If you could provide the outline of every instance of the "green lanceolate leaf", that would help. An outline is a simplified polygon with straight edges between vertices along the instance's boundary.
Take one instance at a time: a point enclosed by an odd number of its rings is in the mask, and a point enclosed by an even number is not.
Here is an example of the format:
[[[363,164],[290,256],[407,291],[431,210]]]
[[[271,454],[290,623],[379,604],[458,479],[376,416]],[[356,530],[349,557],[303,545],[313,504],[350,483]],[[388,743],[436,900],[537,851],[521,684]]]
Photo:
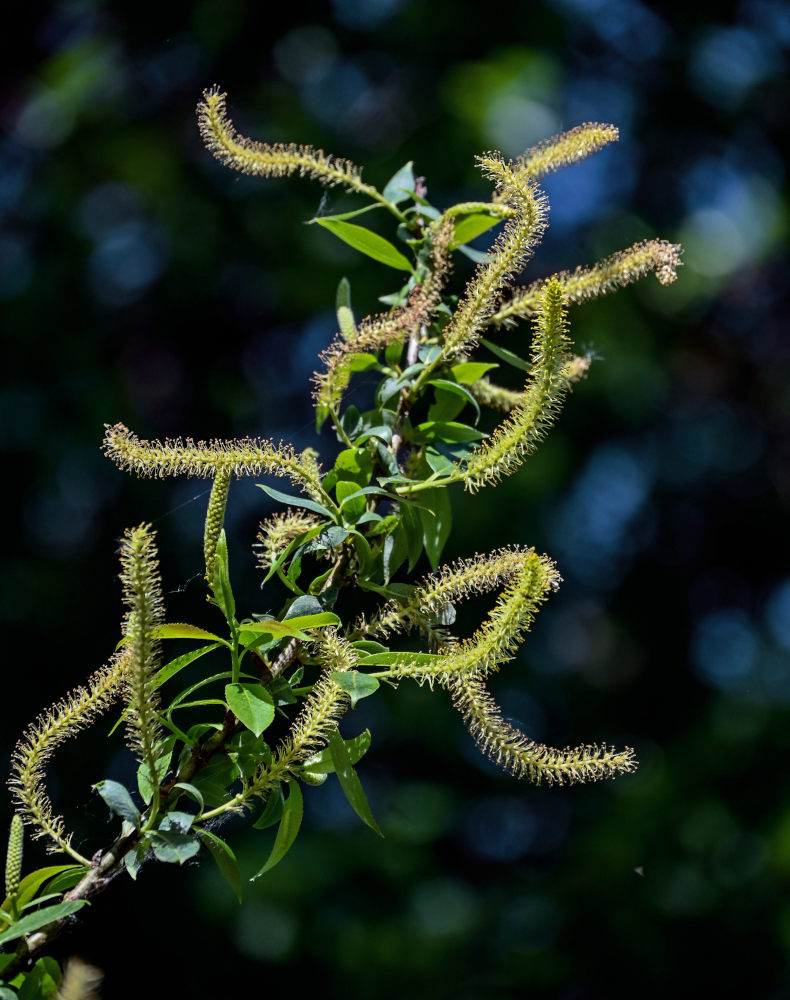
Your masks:
[[[331,675],[333,680],[345,691],[350,695],[352,709],[359,700],[373,694],[379,688],[379,681],[375,678],[354,670],[333,672]]]
[[[130,823],[136,828],[140,822],[140,813],[126,788],[117,782],[109,780],[104,780],[96,783],[93,787],[98,793],[113,813]]]
[[[338,730],[334,728],[329,732],[328,745],[338,779],[345,794],[353,809],[364,823],[381,836],[383,835],[373,815],[358,776],[354,770],[346,745]]]
[[[71,872],[83,873],[87,870],[82,866],[71,864],[48,866],[31,872],[21,880],[16,896],[16,904],[19,911],[37,895],[39,890],[45,882],[56,877],[62,873]],[[7,912],[11,906],[11,900],[6,897],[1,908]],[[0,930],[4,930],[4,922],[0,922]]]
[[[303,818],[303,800],[301,790],[296,780],[287,781],[289,792],[284,803],[280,823],[272,850],[265,864],[255,875],[252,880],[256,879],[271,869],[282,860],[296,839]]]
[[[465,424],[449,420],[428,420],[416,426],[410,436],[416,442],[429,443],[434,441],[447,442],[466,442],[482,440],[487,435]]]
[[[325,749],[311,758],[303,765],[302,770],[317,774],[326,774],[335,773],[336,767],[329,749]],[[357,763],[364,755],[370,747],[371,741],[370,731],[366,729],[356,737],[344,741],[348,756],[352,765]]]
[[[282,816],[285,798],[284,797],[282,787],[278,785],[278,787],[271,793],[266,801],[264,808],[261,814],[253,824],[253,829],[266,829],[274,825],[279,822]]]
[[[512,352],[484,338],[480,341],[485,347],[502,360],[508,364],[518,369],[528,372],[531,370],[531,364]]]
[[[412,267],[407,258],[391,243],[379,235],[366,228],[347,222],[329,218],[316,218],[316,222],[353,248],[379,262],[398,270],[411,271]]]
[[[55,921],[61,920],[87,905],[87,900],[71,900],[41,909],[22,918],[2,933],[0,933],[0,946],[29,934]]]
[[[415,189],[416,183],[413,168],[413,161],[409,161],[394,174],[387,183],[382,192],[383,197],[392,204],[397,205],[410,198]]]
[[[438,488],[425,491],[423,495],[425,504],[430,509],[420,508],[418,513],[423,530],[423,540],[426,553],[434,571],[438,568],[442,551],[449,535],[452,525],[452,513],[448,489]]]
[[[279,502],[309,510],[323,515],[331,520],[333,519],[332,515],[327,508],[307,498],[287,494],[272,488],[264,484],[256,484],[260,488],[268,495]]]
[[[260,736],[265,729],[270,725],[274,718],[275,706],[270,692],[260,684],[238,683],[233,683],[225,686],[225,699],[229,708],[240,722],[256,736]]]
[[[456,249],[477,237],[502,221],[501,212],[494,215],[482,212],[475,212],[455,218],[455,228],[451,248]]]
[[[238,862],[234,853],[226,842],[208,830],[201,830],[198,835],[215,861],[220,872],[230,886],[241,904],[244,891]]]
[[[480,419],[480,409],[477,400],[465,386],[443,379],[434,379],[429,383],[444,392],[459,397],[460,405],[451,413],[445,413],[431,407],[428,415],[430,420],[438,420],[451,419],[459,413],[466,404],[472,405],[476,413],[476,420]]]
[[[235,599],[230,582],[226,547],[223,529],[220,533],[220,538],[216,550],[213,586],[214,598],[228,622],[234,621],[236,608]]]
[[[444,658],[441,654],[435,654],[415,652],[388,652],[384,653],[377,653],[360,659],[360,666],[367,666],[396,667],[406,663],[427,666],[434,665]]]

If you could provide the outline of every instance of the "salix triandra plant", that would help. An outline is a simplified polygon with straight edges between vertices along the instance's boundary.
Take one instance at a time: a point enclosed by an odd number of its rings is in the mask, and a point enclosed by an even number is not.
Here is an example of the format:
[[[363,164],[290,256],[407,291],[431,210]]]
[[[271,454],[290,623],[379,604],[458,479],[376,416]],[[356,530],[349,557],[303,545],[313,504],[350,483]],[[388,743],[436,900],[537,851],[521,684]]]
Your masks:
[[[205,847],[240,898],[243,883],[232,848],[217,832],[218,821],[233,814],[248,814],[256,828],[278,826],[270,853],[255,878],[281,861],[297,834],[302,814],[302,787],[336,779],[363,822],[378,830],[355,768],[371,742],[370,732],[339,733],[346,711],[381,687],[414,681],[449,697],[483,751],[516,777],[551,784],[593,781],[633,770],[634,751],[592,743],[560,750],[536,742],[506,721],[488,690],[489,677],[514,657],[538,609],[561,579],[551,558],[519,545],[442,564],[442,551],[450,532],[452,489],[476,492],[517,473],[550,428],[572,386],[587,373],[591,357],[573,352],[567,310],[653,273],[663,285],[675,280],[680,248],[663,240],[646,240],[594,264],[525,285],[515,285],[547,226],[548,208],[539,178],[593,153],[618,137],[612,125],[584,124],[510,160],[493,151],[477,158],[492,187],[491,199],[435,208],[409,162],[379,191],[354,164],[306,146],[260,143],[239,136],[226,115],[224,94],[212,88],[197,108],[200,131],[208,148],[225,167],[260,177],[302,176],[360,197],[360,206],[312,220],[343,241],[403,277],[399,290],[381,298],[386,309],[357,323],[351,308],[349,283],[341,279],[336,299],[338,333],[321,354],[312,389],[319,428],[329,421],[337,441],[328,459],[266,439],[144,441],[120,423],[107,428],[103,451],[121,470],[148,477],[193,476],[212,480],[203,541],[206,590],[212,606],[201,624],[169,622],[163,602],[154,531],[146,522],[124,534],[120,559],[126,612],[117,649],[107,664],[33,721],[15,748],[10,785],[15,804],[0,945],[17,949],[3,957],[6,978],[58,976],[49,959],[34,960],[71,914],[95,897],[121,869],[134,879],[147,859],[183,863]],[[137,789],[102,780],[94,786],[122,824],[111,847],[87,856],[47,797],[45,769],[58,748],[118,702],[127,744],[138,760]],[[235,478],[244,477],[287,479],[286,490],[259,484],[282,509],[262,522],[254,548],[263,581],[278,580],[283,592],[275,614],[236,594],[222,521]],[[470,638],[458,639],[451,630],[465,597],[498,592],[488,617]],[[67,861],[20,878],[22,825]],[[460,296],[451,294],[448,281],[455,252],[464,253],[478,265]],[[515,392],[489,379],[498,363],[479,359],[480,347],[500,362],[523,371],[524,387]],[[375,389],[364,411],[345,401],[349,385],[361,371]],[[372,211],[390,214],[400,247],[363,225]],[[505,414],[490,436],[476,427],[483,407]],[[500,232],[484,255],[468,247],[468,242],[497,226]],[[199,661],[207,667],[182,689],[179,674]],[[173,659],[164,652],[173,639],[197,644]]]

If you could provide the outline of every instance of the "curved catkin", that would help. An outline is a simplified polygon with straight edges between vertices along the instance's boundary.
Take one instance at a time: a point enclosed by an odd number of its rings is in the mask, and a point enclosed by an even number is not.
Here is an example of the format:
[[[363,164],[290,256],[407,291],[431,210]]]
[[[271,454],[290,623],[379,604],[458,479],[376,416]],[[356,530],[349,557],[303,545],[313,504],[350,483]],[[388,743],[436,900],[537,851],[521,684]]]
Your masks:
[[[272,515],[260,523],[257,539],[253,547],[256,557],[256,566],[267,573],[292,541],[321,523],[316,515],[297,510],[291,510]]]
[[[487,566],[485,559],[464,561],[428,579],[423,592],[419,587],[404,611],[407,627],[419,616],[421,603],[427,599],[427,610],[440,605],[451,594],[483,592],[496,585],[497,563],[501,570],[500,578],[508,581],[488,618],[473,636],[428,662],[404,652],[390,668],[388,673],[395,679],[412,678],[421,682],[446,684],[454,675],[488,676],[513,656],[521,644],[541,604],[559,585],[560,578],[552,560],[529,549],[513,549],[496,552]],[[397,617],[392,609],[385,608],[384,619],[385,627],[394,631],[393,622]]]
[[[402,602],[390,600],[363,630],[369,635],[386,636],[400,632],[406,632],[432,624],[445,605],[476,595],[486,593],[511,580],[524,570],[525,565],[529,560],[542,558],[536,556],[534,550],[517,547],[506,547],[487,554],[459,560],[440,567],[437,572],[430,574],[415,587]]]
[[[517,777],[527,779],[534,783],[563,784],[594,781],[633,771],[637,766],[632,748],[619,751],[606,746],[586,745],[560,750],[537,743],[503,719],[501,711],[488,692],[481,678],[462,674],[453,677],[448,685],[453,701],[481,750],[499,765]]]
[[[205,91],[197,109],[199,130],[206,147],[223,165],[245,174],[274,178],[296,174],[314,179],[327,186],[339,185],[351,191],[364,194],[377,194],[376,189],[362,182],[360,169],[348,160],[327,155],[322,151],[306,145],[258,142],[239,135],[226,114],[226,95],[216,86]]]
[[[579,267],[572,271],[560,272],[555,276],[562,286],[564,300],[568,305],[582,303],[610,293],[631,284],[653,272],[662,285],[669,285],[677,279],[677,270],[682,264],[680,246],[662,239],[653,239],[639,242],[628,248],[617,252],[588,267]],[[499,326],[514,326],[519,320],[534,316],[540,307],[545,282],[538,281],[513,292],[509,300],[505,301],[491,317],[490,323]]]
[[[599,123],[584,123],[538,144],[528,149],[514,161],[514,165],[532,178],[538,178],[579,161],[598,151],[610,143],[619,140],[619,131],[614,125]]]
[[[545,284],[542,307],[536,320],[532,352],[532,365],[521,400],[487,440],[470,453],[461,471],[465,486],[470,492],[493,483],[517,470],[545,435],[560,408],[571,383],[578,377],[573,367],[561,284],[555,277]]]
[[[103,451],[120,469],[132,472],[139,476],[161,478],[181,475],[211,479],[222,472],[240,477],[267,474],[288,478],[317,501],[325,498],[320,486],[321,472],[312,448],[298,454],[288,445],[276,445],[264,439],[245,438],[236,440],[195,441],[181,438],[149,441],[140,439],[120,422],[112,426],[106,425]]]
[[[515,170],[496,152],[477,158],[485,174],[497,183],[500,197],[516,211],[514,217],[510,218],[489,252],[489,261],[479,266],[445,333],[442,354],[448,361],[472,350],[478,344],[483,331],[496,307],[499,296],[509,279],[521,271],[542,237],[547,223],[548,203],[535,181],[522,171]]]
[[[125,603],[128,608],[124,630],[126,642],[124,649],[128,660],[123,693],[127,708],[127,741],[140,762],[146,765],[152,784],[155,784],[157,749],[161,734],[158,712],[159,698],[153,681],[160,664],[160,641],[156,636],[156,628],[165,621],[154,531],[147,523],[126,532],[121,545],[121,577]]]
[[[33,838],[47,837],[53,842],[49,850],[66,852],[83,865],[91,863],[72,848],[61,816],[55,815],[46,789],[45,778],[45,766],[57,748],[93,722],[96,718],[110,707],[120,694],[126,669],[126,653],[122,652],[115,655],[108,664],[92,674],[84,686],[79,686],[42,714],[29,726],[13,752],[9,787],[24,821],[33,828]]]

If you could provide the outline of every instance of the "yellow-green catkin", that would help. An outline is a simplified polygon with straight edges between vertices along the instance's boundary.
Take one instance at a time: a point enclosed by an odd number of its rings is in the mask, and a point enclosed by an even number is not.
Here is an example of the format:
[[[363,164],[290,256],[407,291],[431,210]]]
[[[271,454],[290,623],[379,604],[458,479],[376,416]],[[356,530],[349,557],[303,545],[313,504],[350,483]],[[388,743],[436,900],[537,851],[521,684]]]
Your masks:
[[[154,531],[149,524],[143,524],[126,532],[121,545],[121,580],[123,585],[124,601],[128,608],[124,629],[126,641],[123,651],[126,659],[124,696],[127,707],[127,740],[140,762],[146,765],[152,784],[156,783],[156,769],[157,749],[161,733],[158,711],[159,697],[153,680],[160,664],[160,642],[156,633],[157,627],[165,621]]]
[[[14,900],[18,892],[21,878],[23,855],[24,827],[22,817],[18,814],[14,814],[11,823],[7,851],[5,873],[5,887],[6,897],[10,900]]]
[[[584,123],[558,135],[546,140],[527,150],[514,161],[514,166],[533,178],[537,179],[550,173],[579,161],[596,152],[619,138],[619,131],[614,125],[600,123]]]
[[[118,653],[103,667],[90,676],[85,686],[79,686],[37,718],[29,727],[17,745],[12,756],[11,775],[9,786],[22,816],[33,832],[34,839],[48,837],[52,842],[48,850],[65,852],[84,865],[91,863],[71,847],[62,816],[55,815],[46,789],[45,776],[46,764],[58,747],[86,727],[99,715],[108,709],[120,694],[126,670],[126,656]]]
[[[313,514],[297,510],[291,510],[272,515],[260,524],[256,542],[253,547],[256,557],[257,566],[267,573],[291,542],[320,523],[319,518]]]
[[[118,467],[144,477],[162,478],[181,475],[204,478],[214,478],[222,471],[240,477],[266,473],[277,476],[286,476],[315,500],[325,500],[320,483],[320,471],[314,450],[310,449],[298,454],[288,445],[276,445],[266,440],[250,438],[231,440],[194,441],[190,438],[148,441],[140,439],[121,423],[106,426],[103,451]]]
[[[501,711],[489,694],[480,677],[460,674],[452,678],[449,686],[453,701],[482,751],[499,765],[517,777],[526,779],[534,783],[563,784],[594,781],[634,771],[636,764],[633,750],[629,748],[619,751],[606,746],[587,745],[559,750],[537,743],[503,719]]]
[[[224,165],[245,174],[275,178],[296,174],[314,179],[327,186],[339,185],[353,192],[376,196],[376,189],[362,181],[360,169],[348,160],[327,155],[322,151],[306,145],[276,143],[272,144],[251,140],[237,133],[226,112],[226,94],[216,87],[205,91],[197,110],[200,133],[207,148]]]
[[[575,373],[571,367],[572,358],[561,284],[555,277],[545,284],[542,305],[536,320],[532,350],[532,365],[521,400],[490,437],[471,453],[461,471],[466,488],[472,491],[497,482],[517,469],[545,435],[561,406]]]
[[[509,279],[521,270],[540,240],[547,223],[547,200],[534,181],[522,171],[516,171],[495,152],[477,159],[487,177],[496,182],[501,197],[516,213],[510,218],[488,254],[489,261],[479,266],[444,335],[443,356],[449,360],[461,356],[470,351],[478,344],[483,331],[496,307],[499,296]]]
[[[662,239],[653,239],[639,242],[628,248],[617,252],[588,267],[579,267],[572,271],[562,271],[555,276],[561,284],[566,304],[582,303],[610,293],[631,284],[653,272],[661,285],[669,285],[677,279],[677,270],[682,264],[680,246]],[[511,326],[521,319],[533,317],[540,307],[544,282],[538,281],[515,291],[492,316],[490,322],[495,325]]]
[[[209,500],[204,531],[204,552],[206,572],[206,580],[213,586],[217,543],[223,526],[228,493],[232,474],[229,470],[223,468],[218,470],[214,480]]]

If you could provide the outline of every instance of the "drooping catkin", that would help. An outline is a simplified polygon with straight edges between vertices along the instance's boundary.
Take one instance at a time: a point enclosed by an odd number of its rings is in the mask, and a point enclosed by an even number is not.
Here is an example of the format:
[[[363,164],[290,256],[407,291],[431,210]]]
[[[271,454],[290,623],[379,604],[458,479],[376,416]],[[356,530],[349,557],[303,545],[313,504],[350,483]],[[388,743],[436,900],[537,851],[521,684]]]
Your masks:
[[[90,724],[112,704],[120,694],[126,669],[126,654],[117,652],[109,663],[91,675],[85,685],[76,688],[38,717],[27,729],[13,752],[9,786],[23,820],[33,828],[33,838],[49,837],[52,843],[48,848],[50,852],[63,851],[84,865],[90,863],[71,847],[70,836],[66,835],[63,817],[55,814],[46,789],[45,776],[46,764],[58,747]]]
[[[561,284],[555,277],[545,284],[541,308],[536,319],[532,349],[532,364],[521,400],[489,438],[470,454],[460,470],[466,487],[470,492],[496,482],[515,471],[543,438],[559,410],[575,374],[570,366],[572,358]]]

